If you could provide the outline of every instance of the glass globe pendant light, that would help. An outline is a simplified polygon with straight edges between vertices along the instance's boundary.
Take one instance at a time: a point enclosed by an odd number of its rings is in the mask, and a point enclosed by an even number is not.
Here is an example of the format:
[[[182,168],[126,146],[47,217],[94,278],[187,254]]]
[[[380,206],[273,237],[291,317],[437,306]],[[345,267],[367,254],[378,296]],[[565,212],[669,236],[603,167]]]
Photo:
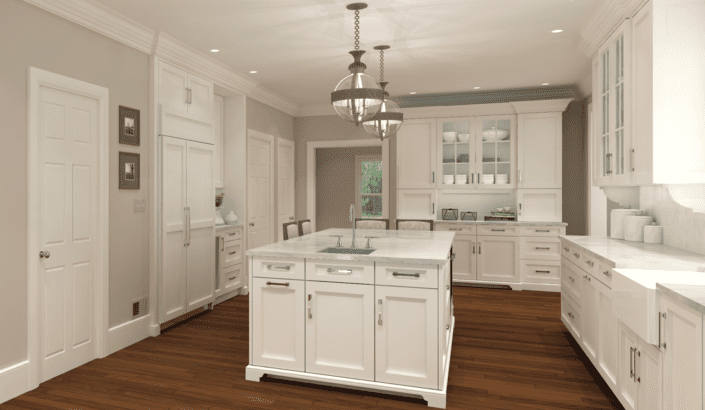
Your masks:
[[[384,99],[383,91],[371,76],[363,73],[367,66],[359,60],[366,51],[359,49],[359,11],[367,7],[366,3],[353,3],[348,5],[347,9],[355,11],[355,50],[350,52],[355,61],[348,68],[351,74],[342,79],[331,94],[331,102],[337,114],[342,118],[357,125],[373,117],[378,111]]]
[[[394,102],[388,98],[390,94],[384,89],[388,83],[384,81],[384,50],[389,49],[389,45],[380,45],[373,48],[380,51],[380,85],[385,97],[378,112],[370,119],[363,122],[364,128],[369,135],[380,138],[380,140],[384,140],[397,132],[401,126],[403,121],[403,114],[399,106]]]

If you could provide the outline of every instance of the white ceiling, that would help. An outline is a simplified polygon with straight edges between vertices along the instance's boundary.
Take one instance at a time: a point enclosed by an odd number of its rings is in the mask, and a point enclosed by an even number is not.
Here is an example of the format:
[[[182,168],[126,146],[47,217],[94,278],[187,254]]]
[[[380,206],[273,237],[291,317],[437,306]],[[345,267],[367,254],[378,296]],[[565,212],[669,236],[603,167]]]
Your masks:
[[[392,46],[385,54],[385,80],[390,82],[388,89],[393,96],[415,91],[419,94],[469,91],[478,86],[485,90],[539,86],[546,82],[552,85],[575,85],[589,73],[589,59],[578,50],[581,28],[594,13],[601,0],[368,0],[369,7],[361,12],[361,49],[368,50],[363,60],[368,66],[367,73],[378,79],[379,73],[379,53],[372,48],[380,43]],[[330,104],[330,92],[347,73],[347,66],[353,59],[347,52],[353,49],[354,13],[344,7],[352,1],[322,0],[96,0],[121,14],[157,31],[162,31],[234,68],[302,107]],[[552,34],[552,29],[563,29],[564,33]],[[257,70],[258,74],[249,74],[249,70]],[[215,47],[220,53],[210,53]]]

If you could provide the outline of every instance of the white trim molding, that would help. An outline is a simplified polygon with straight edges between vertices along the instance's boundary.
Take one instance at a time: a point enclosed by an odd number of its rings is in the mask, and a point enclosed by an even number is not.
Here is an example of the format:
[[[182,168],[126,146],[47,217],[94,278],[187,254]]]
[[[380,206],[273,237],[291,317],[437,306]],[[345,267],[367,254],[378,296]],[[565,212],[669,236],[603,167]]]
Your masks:
[[[106,356],[116,352],[151,336],[155,336],[153,333],[153,326],[151,325],[153,312],[148,315],[139,318],[122,324],[109,329]],[[157,330],[160,328],[157,325]]]
[[[25,393],[33,389],[30,384],[30,369],[29,360],[24,361],[0,370],[0,404]]]
[[[274,136],[254,130],[248,128],[247,133],[247,153],[246,162],[247,160],[246,192],[250,192],[249,181],[249,163],[250,143],[251,139],[257,139],[270,144],[271,149],[269,157],[270,165],[270,180],[269,193],[270,197],[269,201],[270,211],[270,243],[276,243],[278,234],[277,225],[278,211],[276,207],[275,189],[276,185],[276,177],[277,173],[275,161],[275,152],[277,148]],[[249,240],[249,220],[250,210],[248,205],[246,204],[247,213],[245,221],[245,235]]]
[[[591,59],[597,54],[598,49],[625,19],[633,17],[636,13],[648,0],[602,0],[599,5],[595,13],[586,23],[580,33],[581,37],[578,47],[581,52]]]

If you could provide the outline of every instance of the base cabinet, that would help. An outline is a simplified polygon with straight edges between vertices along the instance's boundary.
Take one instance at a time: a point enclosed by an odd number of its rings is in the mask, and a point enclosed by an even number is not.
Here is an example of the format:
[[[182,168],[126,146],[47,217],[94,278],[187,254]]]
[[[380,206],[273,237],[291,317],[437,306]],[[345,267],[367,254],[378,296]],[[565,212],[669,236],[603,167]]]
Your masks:
[[[582,335],[582,342],[584,351],[590,360],[594,363],[597,361],[598,354],[599,332],[600,329],[598,319],[599,312],[597,304],[599,291],[598,290],[598,281],[593,279],[591,275],[583,273],[579,279],[580,283],[582,323],[583,328]]]
[[[371,285],[308,281],[306,287],[306,372],[373,381],[375,377],[375,344],[374,301],[375,287]]]
[[[438,289],[420,289],[386,286],[376,286],[376,338],[375,342],[376,364],[375,381],[431,389],[439,389],[438,364]]]
[[[619,324],[619,349],[618,353],[619,357],[618,392],[617,396],[620,401],[626,410],[637,410],[638,386],[634,381],[634,352],[637,348],[638,340],[638,335],[621,322]]]
[[[593,278],[592,282],[596,282],[598,292],[596,304],[597,310],[597,327],[598,331],[597,360],[597,368],[609,386],[614,390],[617,384],[618,370],[618,336],[619,322],[612,309],[612,299],[611,290],[603,284],[598,282]]]
[[[519,237],[488,236],[477,236],[478,251],[477,258],[477,280],[500,282],[520,282]]]
[[[476,250],[477,246],[477,241],[475,236],[456,235],[453,242],[453,249],[456,256],[453,262],[453,279],[462,281],[467,280],[476,280],[477,278],[476,262],[477,258]]]
[[[636,333],[619,321],[619,363],[618,398],[626,410],[659,410],[663,408],[662,393],[662,354],[659,349],[638,337]],[[681,407],[685,409],[694,407]]]

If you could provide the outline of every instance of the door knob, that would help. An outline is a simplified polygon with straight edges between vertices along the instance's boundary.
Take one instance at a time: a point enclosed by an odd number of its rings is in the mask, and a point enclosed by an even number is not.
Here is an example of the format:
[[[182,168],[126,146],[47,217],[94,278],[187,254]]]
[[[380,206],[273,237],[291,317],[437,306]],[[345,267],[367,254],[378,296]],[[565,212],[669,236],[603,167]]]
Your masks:
[[[48,259],[50,256],[50,252],[48,251],[40,251],[39,256],[40,258],[44,258]]]
[[[255,226],[254,222],[252,222],[248,225],[252,226]]]

